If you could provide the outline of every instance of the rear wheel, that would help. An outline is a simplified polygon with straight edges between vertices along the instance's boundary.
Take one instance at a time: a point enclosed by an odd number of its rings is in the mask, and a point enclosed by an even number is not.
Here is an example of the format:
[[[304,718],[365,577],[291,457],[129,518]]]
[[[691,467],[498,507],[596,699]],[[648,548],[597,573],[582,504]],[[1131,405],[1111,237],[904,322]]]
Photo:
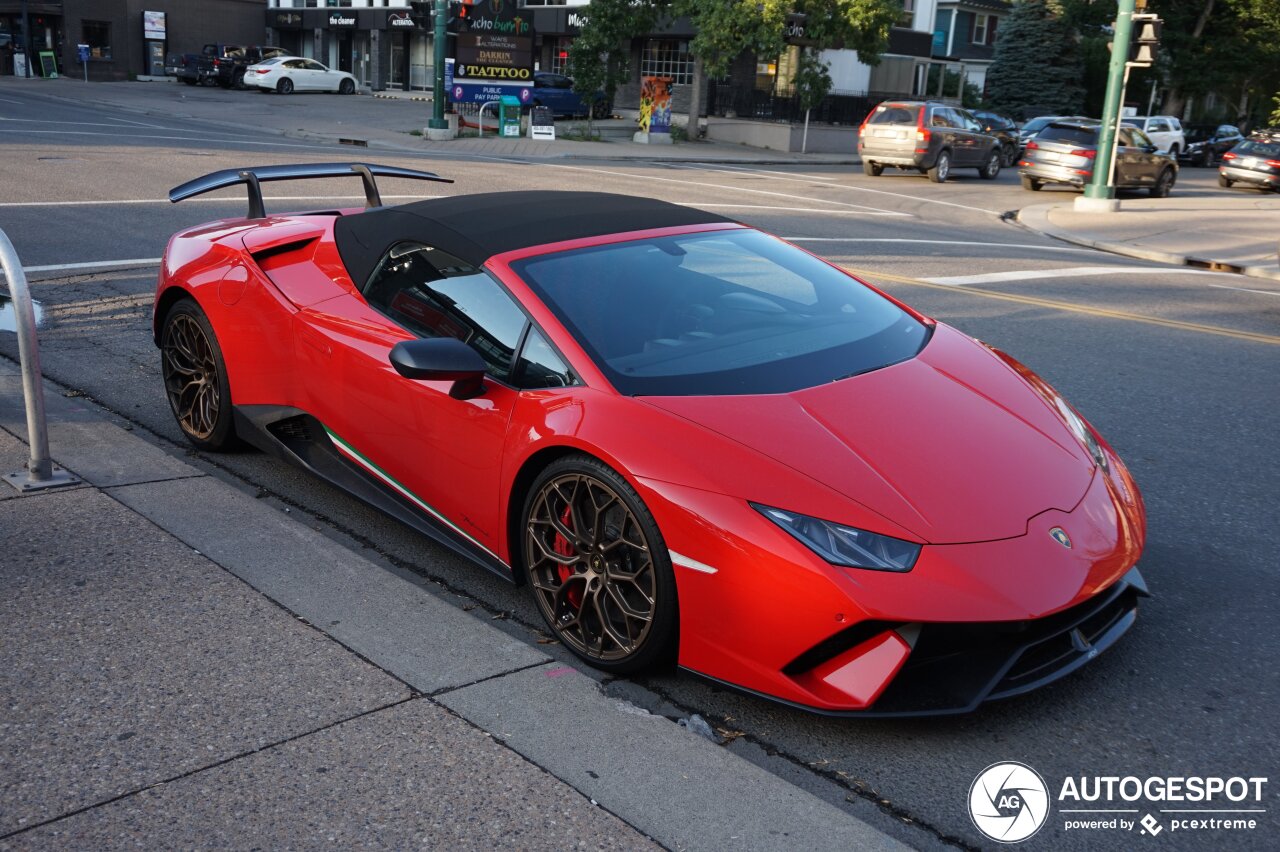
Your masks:
[[[194,300],[185,298],[173,304],[166,316],[161,331],[162,371],[167,398],[180,428],[189,441],[200,449],[215,451],[230,449],[238,444],[233,428],[230,391],[223,357],[214,332],[205,314]]]
[[[639,496],[618,473],[594,458],[574,454],[554,462],[536,478],[524,505],[523,556],[533,594],[544,619],[564,645],[593,666],[610,672],[630,673],[670,661],[675,650],[677,630],[676,589],[670,559],[659,530]]]
[[[1021,175],[1021,185],[1023,189],[1033,191],[1041,191],[1043,183],[1027,175]]]
[[[1018,157],[1018,151],[1017,147],[1014,143],[1010,143],[1002,148],[1003,167],[1011,167],[1016,164]]]
[[[884,165],[874,163],[865,159],[862,162],[863,173],[869,176],[879,176],[884,172]]]
[[[240,90],[245,89],[245,72],[242,70],[236,73],[233,80],[233,88]]]
[[[197,85],[197,79],[189,77],[182,78],[183,83],[189,86],[193,86]]]
[[[1175,181],[1175,176],[1173,170],[1169,168],[1165,168],[1160,173],[1155,184],[1151,186],[1149,193],[1151,197],[1158,198],[1168,197]]]
[[[996,149],[990,152],[983,166],[978,169],[981,178],[989,180],[995,179],[998,175],[1001,169],[1002,160],[1000,151]]]
[[[1180,152],[1180,147],[1177,145],[1173,145],[1169,150],[1169,155],[1175,160],[1177,159]]]
[[[354,93],[355,89],[355,84],[353,80],[349,78],[345,78],[339,83],[338,93],[342,95],[350,95]]]
[[[294,89],[294,85],[289,78],[283,78],[277,83],[276,90],[279,94],[286,95],[292,93]]]
[[[949,151],[944,150],[940,152],[934,166],[927,170],[927,175],[932,182],[939,183],[945,182],[949,175],[951,164],[951,156]]]
[[[1233,186],[1234,182],[1230,179],[1220,174],[1218,178],[1218,182],[1219,186],[1224,187],[1229,187]]]

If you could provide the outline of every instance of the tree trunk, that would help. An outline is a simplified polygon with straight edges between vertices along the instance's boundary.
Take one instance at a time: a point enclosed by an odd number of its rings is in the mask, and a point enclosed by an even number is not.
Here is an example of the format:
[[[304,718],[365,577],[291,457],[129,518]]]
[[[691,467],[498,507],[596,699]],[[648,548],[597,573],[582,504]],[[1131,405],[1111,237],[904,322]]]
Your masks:
[[[703,99],[704,75],[703,63],[700,57],[694,56],[691,91],[687,129],[687,136],[690,141],[697,141],[701,138],[700,129],[700,114],[702,110]]]

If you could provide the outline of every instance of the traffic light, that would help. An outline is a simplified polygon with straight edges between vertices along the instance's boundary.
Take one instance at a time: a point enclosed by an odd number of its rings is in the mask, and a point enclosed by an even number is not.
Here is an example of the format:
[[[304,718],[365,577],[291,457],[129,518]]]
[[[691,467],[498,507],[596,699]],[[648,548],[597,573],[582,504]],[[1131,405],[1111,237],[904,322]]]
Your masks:
[[[432,4],[431,0],[410,0],[409,4],[411,8],[410,14],[412,18],[418,19],[425,28],[425,22],[430,19],[432,12],[431,10]]]
[[[1163,21],[1156,14],[1133,14],[1132,19],[1133,28],[1130,41],[1128,61],[1130,64],[1146,67],[1154,63],[1159,43]]]
[[[448,5],[447,26],[448,33],[465,33],[470,31],[471,3],[466,0],[450,0]]]

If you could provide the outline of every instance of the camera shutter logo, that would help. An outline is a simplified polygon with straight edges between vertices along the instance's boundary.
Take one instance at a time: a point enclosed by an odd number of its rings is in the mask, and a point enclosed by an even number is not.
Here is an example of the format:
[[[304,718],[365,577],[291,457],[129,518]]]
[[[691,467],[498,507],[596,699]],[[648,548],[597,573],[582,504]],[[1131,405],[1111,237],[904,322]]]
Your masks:
[[[1033,768],[1017,762],[1000,762],[987,767],[975,779],[969,791],[969,812],[974,825],[984,835],[992,840],[1003,843],[1013,843],[1025,840],[1037,833],[1047,820],[1049,812],[1049,793],[1043,778]]]

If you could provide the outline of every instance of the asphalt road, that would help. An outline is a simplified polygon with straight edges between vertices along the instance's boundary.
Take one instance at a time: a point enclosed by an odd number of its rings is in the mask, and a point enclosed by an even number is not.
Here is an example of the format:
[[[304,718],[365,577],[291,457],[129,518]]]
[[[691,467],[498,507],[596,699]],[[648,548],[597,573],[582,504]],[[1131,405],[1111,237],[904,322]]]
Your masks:
[[[964,169],[942,186],[908,174],[866,177],[851,167],[769,167],[621,162],[526,162],[494,157],[429,157],[360,151],[360,158],[439,171],[455,184],[381,183],[387,201],[440,194],[527,189],[588,188],[650,196],[714,210],[790,239],[861,274],[924,312],[1014,354],[1057,386],[1111,440],[1142,486],[1149,513],[1149,542],[1141,566],[1153,593],[1129,637],[1085,669],[1048,689],[958,718],[905,721],[831,720],[726,692],[679,673],[612,682],[609,689],[657,712],[701,715],[741,735],[729,747],[830,799],[847,797],[855,814],[920,847],[983,845],[965,810],[966,793],[977,772],[997,760],[1017,760],[1032,766],[1055,787],[1068,776],[1277,776],[1276,703],[1280,698],[1275,532],[1279,468],[1280,288],[1268,282],[1139,262],[1053,242],[1009,223],[1002,215],[1048,195],[1024,192],[1010,171],[991,183]],[[168,188],[210,170],[252,164],[349,159],[352,150],[163,118],[69,105],[8,93],[0,105],[0,226],[14,241],[44,308],[42,355],[47,376],[93,398],[164,443],[183,444],[162,393],[149,326],[154,267],[170,232],[244,209],[240,194],[169,205]],[[374,549],[442,594],[462,596],[494,615],[505,614],[514,632],[535,643],[543,627],[531,598],[308,476],[261,454],[247,453],[202,459],[306,514],[341,541]],[[269,186],[268,209],[358,205],[357,183],[313,182]],[[1275,815],[1267,813],[1259,830],[1230,836],[1167,832],[1160,841],[1175,848],[1276,848]],[[1131,834],[1067,831],[1053,819],[1028,847],[1066,849],[1129,848]],[[1213,171],[1187,168],[1181,174],[1176,194],[1217,194]],[[0,352],[14,357],[13,335],[0,335]]]

